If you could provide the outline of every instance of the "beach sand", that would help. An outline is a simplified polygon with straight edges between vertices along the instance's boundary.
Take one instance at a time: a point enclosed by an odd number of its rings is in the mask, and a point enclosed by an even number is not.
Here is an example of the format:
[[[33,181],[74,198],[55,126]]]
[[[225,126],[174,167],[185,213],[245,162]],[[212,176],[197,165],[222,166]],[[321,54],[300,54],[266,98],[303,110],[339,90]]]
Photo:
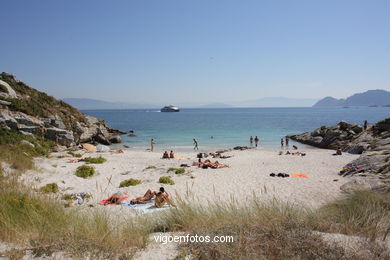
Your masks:
[[[27,172],[21,178],[35,189],[50,183],[56,182],[61,190],[59,194],[84,192],[89,193],[93,196],[88,203],[100,208],[97,202],[118,191],[129,193],[129,199],[143,195],[147,189],[158,190],[162,185],[175,198],[179,197],[188,199],[192,202],[204,205],[221,200],[225,201],[234,199],[243,203],[250,200],[254,195],[263,201],[275,198],[281,200],[315,208],[334,199],[341,194],[340,186],[348,181],[348,178],[341,177],[337,174],[343,166],[359,156],[357,155],[332,156],[333,150],[313,149],[300,152],[306,152],[306,156],[288,155],[278,155],[278,151],[252,149],[243,151],[229,151],[224,154],[234,156],[228,159],[220,159],[208,158],[213,161],[217,160],[230,166],[229,168],[215,169],[202,169],[192,166],[186,169],[186,173],[180,175],[166,171],[171,167],[179,168],[181,163],[191,165],[193,161],[197,161],[196,156],[197,152],[180,152],[176,154],[177,159],[161,159],[162,151],[134,151],[124,150],[123,154],[103,153],[86,153],[84,157],[88,156],[95,157],[102,156],[108,160],[102,164],[93,164],[97,171],[96,175],[88,179],[84,179],[74,175],[76,168],[84,163],[68,163],[71,157],[64,152],[51,154],[50,158],[40,158],[36,160],[37,170]],[[293,178],[269,177],[270,173],[303,173],[307,174],[309,178]],[[119,182],[131,178],[143,180],[141,185],[119,188]],[[163,185],[158,182],[160,176],[171,176],[176,185]],[[132,208],[120,206],[106,206],[112,210],[123,210],[131,212]],[[156,169],[145,169],[149,166],[156,166]]]

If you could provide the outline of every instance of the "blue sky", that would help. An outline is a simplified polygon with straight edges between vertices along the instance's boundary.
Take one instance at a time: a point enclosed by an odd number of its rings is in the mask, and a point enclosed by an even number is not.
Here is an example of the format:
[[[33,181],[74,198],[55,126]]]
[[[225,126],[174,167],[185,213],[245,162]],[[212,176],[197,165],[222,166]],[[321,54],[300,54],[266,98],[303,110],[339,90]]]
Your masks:
[[[141,0],[137,1],[123,0],[110,1],[86,0],[81,1],[61,0],[1,0],[0,70],[13,73],[32,86],[59,98],[70,97],[92,98],[115,101],[173,103],[178,101],[227,102],[276,96],[312,98],[320,98],[325,96],[344,97],[371,89],[390,89],[390,1],[329,0],[325,1],[310,0],[234,1]]]

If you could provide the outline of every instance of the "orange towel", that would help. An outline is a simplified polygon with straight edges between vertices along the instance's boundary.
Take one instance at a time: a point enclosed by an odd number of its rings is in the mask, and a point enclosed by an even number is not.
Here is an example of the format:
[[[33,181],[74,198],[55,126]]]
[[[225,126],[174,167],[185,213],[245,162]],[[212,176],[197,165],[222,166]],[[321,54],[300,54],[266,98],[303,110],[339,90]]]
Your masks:
[[[293,173],[292,172],[291,177],[302,178],[308,178],[308,175],[304,173]]]

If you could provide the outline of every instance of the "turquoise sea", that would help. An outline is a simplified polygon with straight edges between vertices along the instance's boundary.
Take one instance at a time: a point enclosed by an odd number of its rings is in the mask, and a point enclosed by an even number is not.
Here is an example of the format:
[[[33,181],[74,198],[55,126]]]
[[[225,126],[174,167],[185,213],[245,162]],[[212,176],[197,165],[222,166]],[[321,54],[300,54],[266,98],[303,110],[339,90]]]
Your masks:
[[[150,139],[154,137],[157,149],[192,149],[192,139],[197,138],[200,148],[230,148],[234,146],[239,146],[249,145],[249,136],[258,136],[260,140],[260,147],[274,149],[280,147],[280,139],[286,135],[300,133],[313,130],[324,125],[328,126],[333,125],[343,120],[360,124],[367,120],[371,124],[375,123],[390,116],[390,107],[361,107],[339,108],[314,108],[308,107],[304,108],[235,108],[213,109],[183,109],[177,113],[162,113],[157,109],[117,110],[86,110],[82,112],[105,120],[110,127],[124,131],[135,130],[136,137],[122,136],[123,143],[135,149],[146,149],[149,145]]]

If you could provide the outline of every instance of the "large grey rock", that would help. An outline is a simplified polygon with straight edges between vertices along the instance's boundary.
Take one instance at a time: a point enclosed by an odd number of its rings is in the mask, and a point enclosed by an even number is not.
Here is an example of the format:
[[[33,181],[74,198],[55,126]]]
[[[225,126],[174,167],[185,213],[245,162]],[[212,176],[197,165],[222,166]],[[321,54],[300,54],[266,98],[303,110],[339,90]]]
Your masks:
[[[351,193],[357,191],[381,191],[385,192],[390,190],[390,186],[377,179],[371,178],[354,178],[354,179],[344,184],[340,187],[341,190],[347,193]]]
[[[30,147],[34,148],[35,146],[35,145],[26,140],[22,140],[20,143],[24,145],[30,146]]]
[[[121,143],[122,139],[121,141],[121,137],[116,135],[117,136],[111,136],[109,139],[110,142],[113,143]]]
[[[57,142],[62,145],[69,146],[67,147],[74,145],[74,137],[72,132],[66,130],[53,127],[54,128],[47,128],[45,132],[45,138],[53,141]]]
[[[0,80],[0,85],[1,85],[7,89],[7,93],[0,91],[0,95],[1,97],[10,98],[17,98],[17,94],[16,93],[10,85],[6,82],[2,80]]]
[[[8,106],[12,104],[13,103],[4,100],[0,100],[0,105]]]

